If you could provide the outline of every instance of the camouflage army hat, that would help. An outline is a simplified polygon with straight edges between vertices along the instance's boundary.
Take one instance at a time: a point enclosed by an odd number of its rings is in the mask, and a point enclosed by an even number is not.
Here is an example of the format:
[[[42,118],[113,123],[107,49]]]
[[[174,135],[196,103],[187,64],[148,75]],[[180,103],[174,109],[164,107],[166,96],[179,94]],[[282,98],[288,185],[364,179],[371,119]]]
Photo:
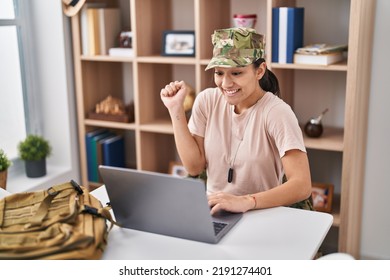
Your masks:
[[[206,70],[216,67],[237,67],[249,65],[260,58],[263,58],[265,50],[264,48],[265,44],[263,35],[256,33],[256,30],[249,28],[230,28],[224,29],[215,30],[212,36],[212,42],[214,46],[213,53],[213,57],[206,68]]]

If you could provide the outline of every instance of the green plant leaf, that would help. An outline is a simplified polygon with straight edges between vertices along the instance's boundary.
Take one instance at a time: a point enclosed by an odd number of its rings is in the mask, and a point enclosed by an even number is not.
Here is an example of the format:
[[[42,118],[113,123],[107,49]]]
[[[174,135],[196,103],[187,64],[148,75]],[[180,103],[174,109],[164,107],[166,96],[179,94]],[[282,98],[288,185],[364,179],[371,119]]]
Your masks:
[[[8,158],[4,151],[1,148],[0,151],[0,171],[2,171],[6,170],[10,167],[12,163]]]
[[[42,137],[38,135],[28,135],[24,141],[22,141],[18,144],[18,148],[19,156],[22,160],[40,160],[47,157],[51,155],[52,149],[48,141]]]

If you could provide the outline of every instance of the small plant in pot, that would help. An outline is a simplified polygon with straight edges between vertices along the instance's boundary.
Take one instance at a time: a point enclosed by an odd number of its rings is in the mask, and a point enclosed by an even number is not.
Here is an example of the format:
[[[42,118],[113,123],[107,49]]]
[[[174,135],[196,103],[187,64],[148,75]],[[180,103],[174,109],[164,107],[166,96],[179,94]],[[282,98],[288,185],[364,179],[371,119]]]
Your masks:
[[[6,189],[7,177],[7,173],[8,169],[11,165],[12,164],[5,153],[1,148],[0,150],[0,188]]]
[[[25,161],[25,165],[26,173],[27,177],[34,178],[41,177],[46,175],[46,158],[51,155],[52,149],[48,141],[42,137],[37,135],[28,135],[25,140],[20,142],[18,146],[19,157]]]

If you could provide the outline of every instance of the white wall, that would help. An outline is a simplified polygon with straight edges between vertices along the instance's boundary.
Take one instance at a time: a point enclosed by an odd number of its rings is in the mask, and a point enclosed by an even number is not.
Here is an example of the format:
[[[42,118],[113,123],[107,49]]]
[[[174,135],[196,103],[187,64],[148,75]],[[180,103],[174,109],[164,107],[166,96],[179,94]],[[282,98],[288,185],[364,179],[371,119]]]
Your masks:
[[[42,117],[42,135],[49,140],[53,149],[52,155],[47,160],[47,175],[40,178],[29,179],[23,174],[10,176],[7,191],[14,192],[46,188],[54,184],[62,183],[73,179],[79,181],[79,165],[76,128],[75,108],[73,84],[72,58],[71,54],[69,22],[63,18],[61,1],[43,0],[35,0],[28,5],[32,31],[30,35],[31,43],[28,60],[32,63],[29,70],[34,72],[34,79],[33,83],[35,102],[39,101],[41,110],[39,113]]]
[[[390,220],[389,216],[390,210],[390,165],[389,161],[390,157],[390,111],[389,107],[390,103],[390,95],[389,72],[390,59],[389,52],[390,39],[388,28],[390,25],[390,1],[386,0],[377,0],[373,48],[371,84],[368,125],[368,139],[366,165],[365,187],[364,189],[361,248],[361,258],[390,259]]]

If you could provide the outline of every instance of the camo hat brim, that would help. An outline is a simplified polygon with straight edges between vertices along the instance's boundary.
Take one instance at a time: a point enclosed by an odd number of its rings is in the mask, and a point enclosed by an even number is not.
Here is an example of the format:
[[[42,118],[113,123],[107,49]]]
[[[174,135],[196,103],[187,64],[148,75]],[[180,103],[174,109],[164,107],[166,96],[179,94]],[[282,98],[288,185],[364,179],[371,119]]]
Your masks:
[[[253,28],[232,28],[215,30],[212,36],[212,42],[214,46],[213,53],[213,57],[209,63],[205,70],[208,70],[215,67],[240,67],[249,65],[260,58],[264,58],[264,48],[265,44],[263,35],[257,33]]]

